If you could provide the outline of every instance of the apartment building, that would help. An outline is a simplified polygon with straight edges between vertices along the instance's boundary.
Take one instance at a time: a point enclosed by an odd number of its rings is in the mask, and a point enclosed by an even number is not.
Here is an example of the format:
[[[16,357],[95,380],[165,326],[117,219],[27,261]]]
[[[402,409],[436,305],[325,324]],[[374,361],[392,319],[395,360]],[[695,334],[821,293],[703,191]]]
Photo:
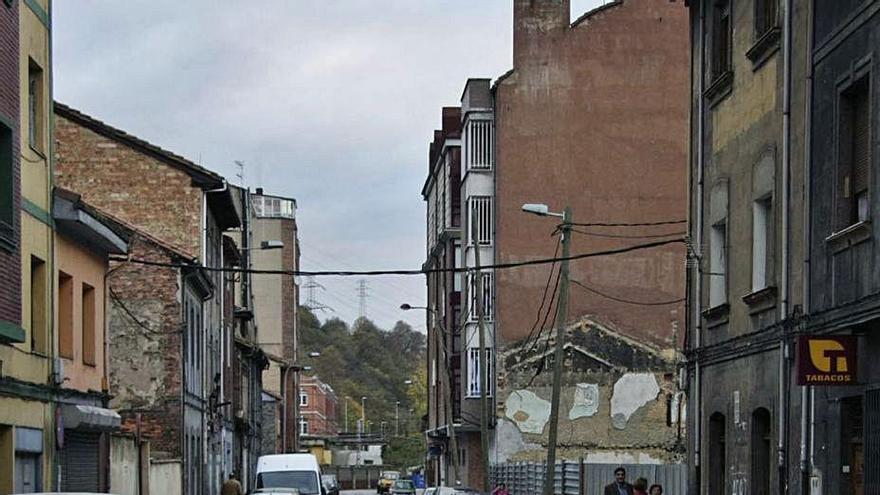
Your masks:
[[[430,479],[450,480],[452,475],[447,470],[447,465],[451,462],[449,436],[450,428],[449,419],[460,428],[460,437],[474,435],[473,430],[465,434],[462,419],[461,337],[462,333],[461,309],[462,277],[450,272],[437,272],[427,276],[428,308],[426,313],[428,333],[427,354],[428,397],[427,434],[436,455],[430,459]],[[434,138],[429,148],[429,173],[422,191],[422,197],[427,203],[427,257],[424,265],[425,269],[449,269],[460,265],[462,256],[461,235],[460,167],[461,161],[461,110],[457,107],[442,108],[442,127],[434,132]]]
[[[48,0],[27,2],[16,0],[0,4],[0,36],[4,40],[0,49],[0,161],[0,250],[3,262],[0,271],[4,283],[0,300],[0,426],[0,492],[39,491],[56,487],[53,388],[57,383],[52,304],[54,264],[54,239],[51,210],[52,197],[51,82],[50,38],[51,4]]]
[[[299,426],[299,435],[306,437],[319,437],[323,438],[336,437],[339,433],[338,397],[330,385],[322,381],[316,376],[305,376],[301,379],[298,399],[300,415]]]
[[[255,305],[255,319],[258,325],[258,344],[269,358],[269,366],[262,376],[264,389],[281,400],[279,415],[273,414],[264,418],[264,424],[275,424],[280,437],[279,452],[298,451],[297,417],[298,407],[297,384],[299,380],[297,334],[297,318],[299,290],[294,276],[262,275],[253,277],[253,297],[260,302]],[[262,188],[256,188],[256,192],[249,195],[252,206],[252,215],[250,220],[251,242],[250,260],[254,269],[296,271],[299,266],[299,250],[296,219],[296,199],[265,194]]]
[[[461,482],[479,487],[485,470],[479,432],[481,353],[487,356],[490,437],[488,463],[544,459],[547,443],[554,321],[556,264],[481,271],[481,294],[475,279],[478,253],[481,267],[559,256],[554,221],[521,212],[524,203],[547,203],[552,211],[573,210],[572,254],[624,250],[618,254],[571,262],[572,289],[566,325],[565,365],[559,430],[569,432],[558,456],[595,462],[681,462],[684,436],[681,414],[683,395],[675,380],[684,334],[685,249],[682,239],[686,224],[687,95],[688,79],[687,10],[681,2],[615,1],[572,19],[570,2],[553,0],[516,1],[513,22],[514,53],[512,70],[496,79],[468,79],[461,98],[460,185],[462,255],[458,267],[467,269],[461,281],[462,330],[452,353],[458,353],[461,381]],[[482,307],[486,347],[480,350],[478,306]]]

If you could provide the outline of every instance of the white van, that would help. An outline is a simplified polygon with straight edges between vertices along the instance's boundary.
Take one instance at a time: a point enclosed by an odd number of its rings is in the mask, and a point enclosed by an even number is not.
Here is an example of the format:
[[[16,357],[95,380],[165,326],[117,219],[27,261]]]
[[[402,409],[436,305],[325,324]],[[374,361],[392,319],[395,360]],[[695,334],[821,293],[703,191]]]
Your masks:
[[[257,464],[255,486],[257,492],[264,491],[279,491],[276,489],[292,488],[297,490],[300,495],[325,495],[321,481],[321,472],[320,467],[315,456],[307,453],[296,453],[294,454],[282,454],[259,456]]]

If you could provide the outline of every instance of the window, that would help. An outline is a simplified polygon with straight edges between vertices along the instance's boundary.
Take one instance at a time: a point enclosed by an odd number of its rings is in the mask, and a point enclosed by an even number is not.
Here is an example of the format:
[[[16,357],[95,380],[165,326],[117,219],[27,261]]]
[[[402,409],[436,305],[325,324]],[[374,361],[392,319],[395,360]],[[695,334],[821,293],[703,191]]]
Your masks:
[[[490,321],[494,318],[493,309],[494,311],[492,294],[493,294],[493,273],[481,273],[482,279],[482,299],[481,301],[484,321]],[[470,282],[469,286],[470,302],[470,319],[475,321],[479,318],[476,277],[473,273],[468,275]]]
[[[871,147],[871,136],[870,121],[871,115],[868,76],[864,76],[840,94],[839,105],[838,154],[838,217],[837,226],[839,230],[869,218],[869,204],[868,197],[870,181]]]
[[[34,256],[31,256],[30,277],[30,316],[31,348],[33,352],[44,354],[48,353],[48,337],[47,298],[47,282],[46,265],[44,261]]]
[[[771,495],[771,479],[770,475],[773,464],[771,445],[772,445],[771,432],[771,414],[766,408],[758,408],[752,413],[751,450],[751,495]]]
[[[15,174],[14,166],[15,162],[15,156],[13,142],[13,134],[12,130],[0,121],[0,237],[6,238],[7,241],[12,241],[15,210],[14,186]]]
[[[481,393],[480,356],[479,347],[473,347],[468,350],[468,368],[469,372],[468,397],[479,397]],[[487,367],[486,373],[487,385],[487,395],[492,395],[493,389],[493,377],[492,352],[491,348],[486,348],[485,352]]]
[[[299,400],[300,406],[308,406],[308,394],[302,391],[301,391],[299,396]]]
[[[31,59],[29,62],[28,81],[28,137],[30,147],[39,152],[43,151],[44,134],[43,85],[43,72],[39,65]]]
[[[469,214],[470,214],[468,227],[469,231],[469,240],[472,244],[475,240],[479,245],[490,245],[492,241],[492,198],[488,196],[473,196],[468,199],[469,205]]]
[[[74,339],[73,290],[74,286],[72,277],[65,273],[59,271],[58,319],[59,329],[59,352],[60,356],[68,359],[74,359],[74,352],[73,343]]]
[[[460,241],[454,241],[454,267],[459,268],[463,267],[462,260],[462,254],[461,245]],[[459,273],[453,273],[453,291],[457,292],[461,292],[462,288],[462,275]]]
[[[777,26],[778,0],[755,0],[755,30],[757,37],[760,37],[768,32]]]
[[[708,455],[709,459],[708,472],[708,493],[715,494],[726,493],[726,479],[725,472],[727,468],[726,459],[726,420],[723,414],[716,412],[710,416],[708,432],[709,436]]]
[[[711,64],[711,73],[713,81],[731,70],[731,63],[732,59],[731,54],[732,29],[731,16],[731,0],[714,0],[712,15]]]
[[[308,420],[304,418],[300,420],[300,435],[308,435],[309,433],[309,427]]]
[[[756,292],[769,287],[772,276],[770,260],[772,256],[772,203],[770,197],[758,200],[753,203],[752,270],[752,291]]]
[[[709,307],[715,307],[727,302],[727,279],[726,275],[727,265],[727,249],[726,238],[727,228],[726,223],[721,222],[712,226],[710,237],[710,273],[709,296]]]
[[[92,366],[96,365],[96,350],[95,289],[91,286],[84,283],[82,286],[82,355],[83,363]]]
[[[467,167],[468,169],[487,170],[491,168],[494,155],[493,151],[494,143],[494,129],[493,122],[489,120],[470,120],[467,125],[465,133],[465,140]]]

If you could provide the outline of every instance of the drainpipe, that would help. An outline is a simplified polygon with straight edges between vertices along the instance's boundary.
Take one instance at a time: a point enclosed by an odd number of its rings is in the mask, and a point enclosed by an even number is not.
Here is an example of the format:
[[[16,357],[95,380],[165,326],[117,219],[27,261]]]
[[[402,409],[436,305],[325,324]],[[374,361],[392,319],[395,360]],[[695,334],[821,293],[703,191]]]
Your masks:
[[[808,315],[811,311],[811,250],[810,246],[811,234],[810,210],[811,194],[811,117],[811,105],[813,86],[812,47],[812,19],[813,13],[811,5],[807,10],[805,62],[806,68],[804,107],[804,177],[802,186],[803,202],[803,245],[804,252],[803,285],[803,313]],[[802,389],[801,405],[802,409],[801,420],[801,447],[802,485],[801,494],[806,495],[810,492],[810,478],[815,467],[814,448],[815,420],[815,389],[810,385],[809,390],[809,397],[807,397],[807,386]],[[809,413],[806,411],[809,402]]]
[[[702,322],[701,318],[702,284],[701,264],[702,259],[703,204],[704,136],[704,98],[705,50],[704,43],[705,21],[705,9],[702,0],[699,9],[699,20],[697,32],[699,52],[696,75],[697,85],[697,113],[696,186],[694,206],[694,237],[692,241],[696,263],[693,269],[693,281],[694,285],[692,322],[694,330],[694,348],[699,349],[701,345]],[[696,359],[694,370],[694,402],[696,411],[694,425],[694,452],[695,482],[697,493],[701,492],[701,437],[702,415],[701,390],[701,369],[699,359]]]
[[[783,38],[783,128],[782,165],[783,169],[782,194],[782,240],[781,253],[782,277],[780,295],[780,321],[785,322],[789,316],[789,248],[790,216],[789,212],[790,190],[791,132],[791,83],[792,71],[791,66],[792,14],[793,0],[784,0]],[[779,361],[779,388],[778,441],[779,495],[787,493],[786,454],[785,450],[787,435],[788,411],[788,385],[786,380],[787,362],[788,361],[786,335],[780,340]]]

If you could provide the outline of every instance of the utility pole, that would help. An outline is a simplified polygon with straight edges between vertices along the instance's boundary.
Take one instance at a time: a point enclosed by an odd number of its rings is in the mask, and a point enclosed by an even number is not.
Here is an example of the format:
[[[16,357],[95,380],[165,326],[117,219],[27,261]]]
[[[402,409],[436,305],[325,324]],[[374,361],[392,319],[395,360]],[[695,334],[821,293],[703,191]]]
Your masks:
[[[548,444],[547,464],[542,495],[554,495],[554,483],[558,426],[559,406],[561,391],[561,383],[564,354],[564,343],[566,324],[569,287],[569,268],[571,219],[572,215],[571,208],[566,206],[563,213],[561,229],[562,241],[562,257],[560,271],[560,280],[559,297],[557,305],[556,326],[557,324],[552,390],[551,408],[549,421],[550,425]]]
[[[345,395],[344,400],[344,412],[345,428],[344,433],[348,433],[349,429],[348,414],[348,402],[350,399],[350,397]]]
[[[489,491],[489,459],[488,416],[489,412],[488,403],[488,383],[486,341],[484,318],[484,296],[482,274],[480,266],[480,248],[477,225],[477,217],[473,215],[471,240],[474,246],[475,266],[475,281],[474,286],[478,323],[480,398],[481,459],[483,464],[483,475],[481,491],[485,492]]]
[[[395,437],[399,436],[399,411],[400,401],[396,401],[395,412]]]
[[[440,335],[446,333],[444,326],[435,308],[431,308],[428,310],[439,327],[434,331],[435,341],[435,347],[438,353],[443,353],[437,357],[444,370],[440,373],[442,392],[448,401],[444,408],[445,415],[449,440],[449,449],[451,453],[453,480],[452,486],[455,486],[455,482],[459,481],[459,475],[458,471],[459,465],[458,448],[452,411],[454,399],[449,377],[448,355],[446,352],[445,344],[442,343]]]

